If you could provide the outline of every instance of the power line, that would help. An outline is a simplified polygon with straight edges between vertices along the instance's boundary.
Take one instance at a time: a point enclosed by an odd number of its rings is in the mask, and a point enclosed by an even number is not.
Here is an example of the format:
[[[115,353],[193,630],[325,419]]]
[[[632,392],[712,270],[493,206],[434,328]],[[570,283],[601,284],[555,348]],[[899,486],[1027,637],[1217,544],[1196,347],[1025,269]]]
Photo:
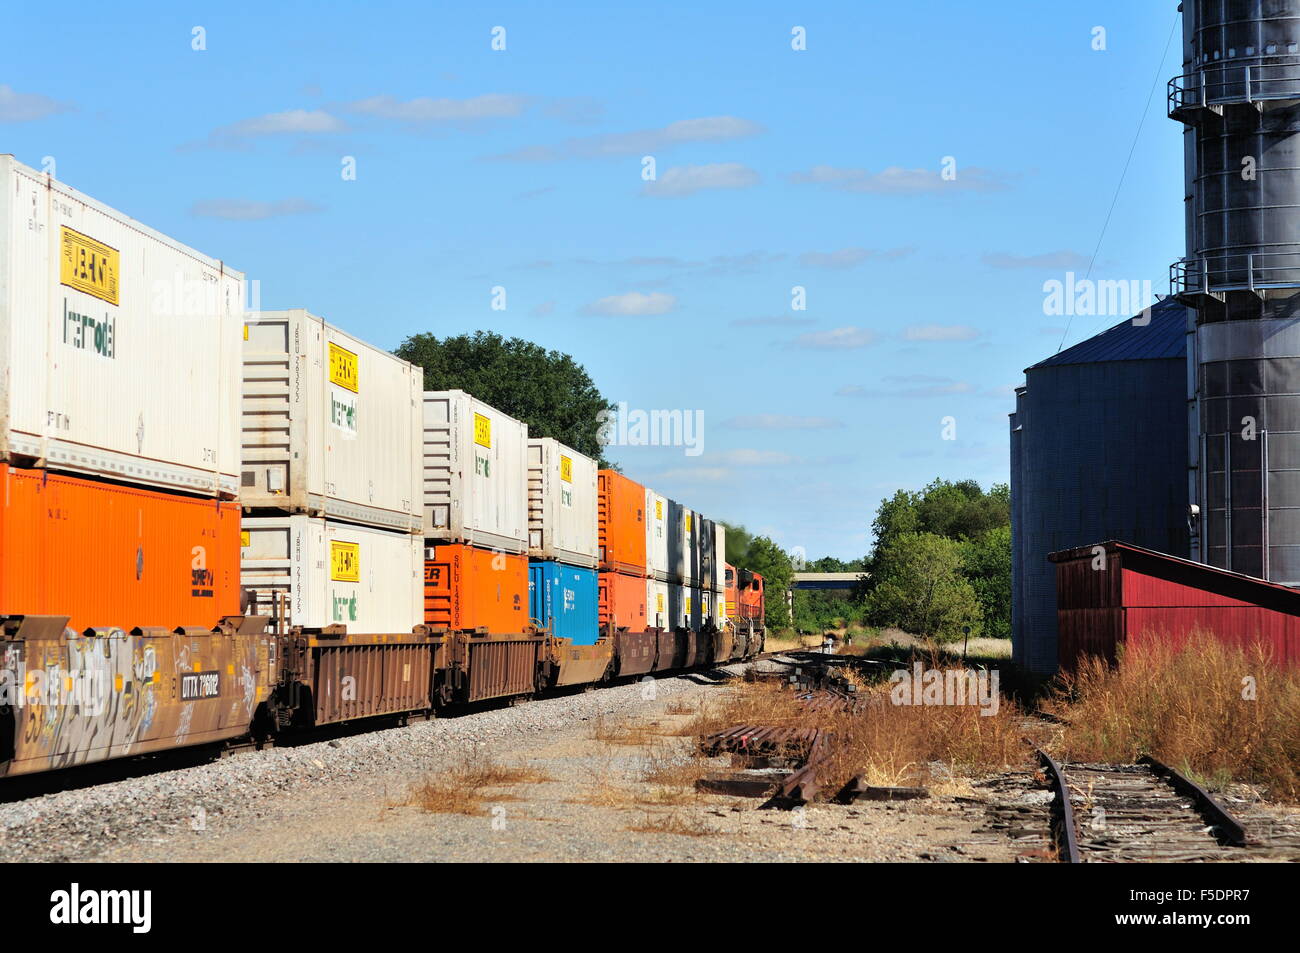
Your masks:
[[[1179,22],[1181,11],[1175,14],[1173,25],[1158,64],[1152,86],[1145,103],[1141,118],[1118,182],[1085,276],[1085,281],[1089,280],[1114,211],[1148,114],[1151,100],[1158,86],[1165,69],[1165,61]],[[1057,352],[1061,350],[1068,334],[1073,315],[1069,315]]]

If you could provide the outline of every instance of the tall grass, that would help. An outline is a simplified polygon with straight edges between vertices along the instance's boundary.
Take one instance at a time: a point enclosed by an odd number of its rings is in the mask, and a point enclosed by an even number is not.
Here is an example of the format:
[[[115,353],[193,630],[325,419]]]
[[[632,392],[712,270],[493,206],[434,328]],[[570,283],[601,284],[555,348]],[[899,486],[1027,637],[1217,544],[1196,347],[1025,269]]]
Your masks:
[[[1064,756],[1072,761],[1128,762],[1146,753],[1217,788],[1234,779],[1262,786],[1272,799],[1300,801],[1300,671],[1281,665],[1262,644],[1242,649],[1198,632],[1180,647],[1163,640],[1141,643],[1122,649],[1116,668],[1095,657],[1082,662],[1076,675],[1063,677],[1062,686],[1043,707],[1067,721],[1062,742]]]
[[[894,705],[888,683],[859,683],[859,695],[866,700],[865,710],[855,712],[811,711],[780,683],[740,683],[723,703],[704,712],[691,727],[701,736],[740,724],[817,728],[828,734],[826,767],[818,776],[828,797],[859,774],[870,783],[883,785],[926,784],[936,781],[933,763],[942,763],[946,769],[937,772],[941,781],[950,773],[984,774],[1028,762],[1030,750],[1023,742],[1022,712],[1012,701],[1002,698],[995,714],[983,715],[978,707],[966,705]]]

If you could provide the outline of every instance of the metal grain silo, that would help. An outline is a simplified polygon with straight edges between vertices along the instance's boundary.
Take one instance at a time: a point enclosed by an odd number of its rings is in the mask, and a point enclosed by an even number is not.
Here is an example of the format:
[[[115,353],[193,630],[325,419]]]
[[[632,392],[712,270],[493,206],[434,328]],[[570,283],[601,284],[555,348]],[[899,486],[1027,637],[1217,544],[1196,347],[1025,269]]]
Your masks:
[[[1047,554],[1114,538],[1181,557],[1187,553],[1186,482],[1188,432],[1186,422],[1186,330],[1189,313],[1183,305],[1168,299],[1151,307],[1147,324],[1132,318],[1026,369],[1026,385],[1017,389],[1016,411],[1010,418],[1012,463],[1013,659],[1035,674],[1054,674],[1058,664],[1055,570]]]
[[[1200,514],[1192,556],[1211,565],[1288,584],[1300,584],[1300,0],[1186,0],[1184,4],[1184,60],[1182,74],[1169,83],[1169,115],[1185,124],[1186,257],[1171,267],[1171,291],[1196,311],[1195,336],[1188,353],[1191,389],[1190,497]]]

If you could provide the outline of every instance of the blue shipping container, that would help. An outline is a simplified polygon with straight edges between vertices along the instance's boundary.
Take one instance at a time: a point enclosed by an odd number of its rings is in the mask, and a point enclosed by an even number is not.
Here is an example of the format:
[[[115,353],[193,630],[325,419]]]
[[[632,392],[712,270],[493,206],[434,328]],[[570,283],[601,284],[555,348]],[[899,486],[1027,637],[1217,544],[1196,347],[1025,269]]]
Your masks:
[[[552,561],[532,561],[530,565],[530,615],[544,627],[549,628],[555,636],[571,639],[574,645],[594,645],[598,636],[598,575],[596,570],[575,567]]]

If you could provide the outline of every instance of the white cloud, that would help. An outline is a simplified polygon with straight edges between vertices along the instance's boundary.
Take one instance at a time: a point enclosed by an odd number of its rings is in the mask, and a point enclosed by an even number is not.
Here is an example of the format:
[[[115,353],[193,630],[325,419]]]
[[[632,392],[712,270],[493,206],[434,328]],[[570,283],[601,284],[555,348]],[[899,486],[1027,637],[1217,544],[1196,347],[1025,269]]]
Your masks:
[[[39,93],[20,93],[8,85],[0,84],[0,122],[22,122],[31,121],[74,110],[76,107],[69,103],[63,103]]]
[[[1086,268],[1090,261],[1089,256],[1067,249],[1035,255],[1021,256],[1003,252],[984,253],[981,257],[981,261],[988,266],[1001,269],[1023,269],[1068,270]]]
[[[966,341],[978,338],[981,334],[977,329],[964,325],[916,325],[906,328],[903,335],[906,340],[913,341]]]
[[[264,137],[287,135],[312,135],[337,133],[347,131],[347,124],[324,110],[311,110],[295,109],[242,120],[214,129],[204,141],[185,145],[180,148],[184,151],[207,148],[240,150],[249,148],[252,141]]]
[[[833,418],[809,416],[800,416],[780,414],[759,414],[734,417],[721,424],[724,428],[739,429],[774,430],[813,430],[839,428],[843,426],[842,422]]]
[[[852,247],[830,252],[807,252],[800,255],[799,260],[804,266],[834,269],[845,269],[854,267],[870,259],[895,260],[911,254],[915,249],[910,247],[882,250],[869,249],[857,247]]]
[[[671,123],[661,131],[664,139],[671,142],[711,142],[731,140],[755,135],[763,131],[763,127],[757,123],[729,115],[676,121]]]
[[[191,208],[191,214],[201,217],[246,221],[261,220],[289,215],[308,214],[323,211],[324,207],[303,199],[294,198],[268,202],[244,199],[217,199],[196,202]]]
[[[788,178],[792,183],[821,185],[836,190],[849,192],[903,195],[933,193],[946,190],[987,192],[1004,190],[1008,186],[1003,178],[991,170],[975,167],[958,170],[956,179],[944,180],[937,169],[907,169],[895,166],[876,172],[858,168],[839,168],[827,165],[818,165],[805,172],[792,173]]]
[[[623,294],[605,297],[584,306],[583,313],[606,316],[651,316],[664,314],[676,309],[677,300],[674,295],[660,292],[644,293],[634,291]]]
[[[771,316],[736,319],[729,323],[734,327],[785,327],[802,326],[815,323],[815,319],[798,317],[786,315]]]
[[[346,108],[349,112],[383,119],[417,123],[446,122],[469,122],[488,119],[514,118],[522,115],[531,103],[530,97],[508,94],[486,94],[463,99],[419,97],[403,102],[390,95],[376,96],[350,103]]]
[[[498,160],[533,162],[550,161],[573,158],[593,158],[649,154],[688,143],[729,141],[759,134],[764,130],[758,123],[732,116],[718,116],[676,121],[664,127],[569,139],[557,145],[534,145],[522,147],[509,153],[488,157]]]
[[[724,467],[701,467],[699,468],[681,468],[665,470],[655,474],[655,480],[665,482],[671,481],[679,483],[713,483],[730,482],[733,478],[733,471]]]
[[[834,396],[861,398],[922,398],[968,394],[974,393],[977,389],[973,384],[951,378],[917,374],[910,375],[887,376],[883,380],[889,386],[885,389],[867,388],[857,385],[842,386],[834,392]]]
[[[711,452],[708,456],[709,462],[718,462],[728,466],[781,466],[793,464],[799,462],[798,458],[781,451],[763,450],[747,448],[715,452]]]
[[[876,342],[877,335],[869,329],[847,326],[826,331],[808,332],[797,337],[792,344],[798,347],[812,349],[854,349],[866,347]]]
[[[681,166],[669,168],[655,181],[646,183],[642,190],[642,194],[660,197],[684,197],[703,190],[747,188],[758,184],[761,178],[757,172],[741,163],[732,163]]]

